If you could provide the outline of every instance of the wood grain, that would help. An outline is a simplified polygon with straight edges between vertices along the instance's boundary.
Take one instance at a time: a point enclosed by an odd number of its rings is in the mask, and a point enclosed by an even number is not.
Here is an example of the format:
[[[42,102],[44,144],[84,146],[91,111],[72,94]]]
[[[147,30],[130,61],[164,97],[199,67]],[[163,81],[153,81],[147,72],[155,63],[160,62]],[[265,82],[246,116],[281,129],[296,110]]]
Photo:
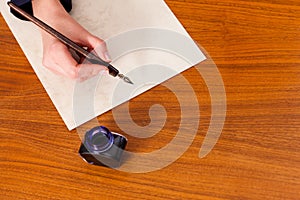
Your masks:
[[[0,172],[0,199],[222,199],[298,199],[300,195],[300,132],[300,4],[299,0],[204,0],[200,1],[190,0],[166,0],[168,4],[187,30],[196,41],[203,46],[214,60],[222,76],[227,96],[227,117],[222,134],[216,146],[208,156],[202,159],[198,158],[199,149],[208,130],[211,114],[211,101],[209,92],[204,81],[193,68],[183,73],[196,92],[201,110],[201,119],[196,138],[184,155],[171,165],[158,171],[142,174],[134,174],[88,165],[81,160],[77,153],[80,143],[76,131],[68,132],[64,124],[3,19],[0,17],[0,41],[1,47],[0,72]],[[129,137],[128,150],[139,152],[151,152],[167,144],[175,135],[180,122],[180,110],[176,97],[162,85],[129,102],[132,119],[140,126],[149,124],[149,107],[155,103],[164,104],[168,114],[167,124],[158,135],[145,140]],[[98,118],[102,124],[121,132],[115,122],[111,111]]]

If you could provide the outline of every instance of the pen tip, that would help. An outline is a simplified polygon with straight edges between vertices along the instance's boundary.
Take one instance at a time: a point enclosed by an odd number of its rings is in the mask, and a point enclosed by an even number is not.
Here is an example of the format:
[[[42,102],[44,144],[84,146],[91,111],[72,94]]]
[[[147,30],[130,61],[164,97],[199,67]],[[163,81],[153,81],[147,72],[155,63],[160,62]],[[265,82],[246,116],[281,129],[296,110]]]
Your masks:
[[[128,77],[124,77],[124,79],[123,79],[125,82],[133,85],[134,84]]]
[[[133,85],[134,83],[127,77],[122,74],[118,74],[119,78],[120,78],[125,82]]]

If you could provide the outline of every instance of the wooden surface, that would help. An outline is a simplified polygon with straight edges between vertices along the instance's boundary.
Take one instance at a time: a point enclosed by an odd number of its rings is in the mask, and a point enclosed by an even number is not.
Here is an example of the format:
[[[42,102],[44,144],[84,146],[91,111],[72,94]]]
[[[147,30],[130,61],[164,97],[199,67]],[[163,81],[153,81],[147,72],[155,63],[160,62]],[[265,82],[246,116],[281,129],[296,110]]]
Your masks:
[[[158,199],[299,199],[300,193],[300,39],[300,0],[201,0],[166,0],[168,4],[193,38],[204,47],[214,60],[222,76],[227,96],[227,115],[221,137],[212,152],[202,160],[198,158],[199,148],[208,129],[211,115],[211,102],[208,90],[202,78],[191,69],[183,73],[197,93],[201,112],[201,120],[197,135],[192,145],[176,162],[161,170],[143,174],[135,174],[89,165],[83,162],[77,154],[80,142],[76,131],[68,132],[60,117],[4,21],[0,16],[1,43],[0,62],[0,183],[0,199]],[[180,120],[180,109],[173,94],[164,87],[160,86],[130,102],[131,114],[136,124],[143,125],[149,124],[148,109],[152,103],[162,103],[168,112],[166,127],[156,136],[145,140],[129,137],[128,150],[139,152],[150,152],[163,146],[171,140]],[[112,113],[109,112],[99,118],[103,125],[114,128],[118,132]],[[160,95],[160,102],[151,98]]]

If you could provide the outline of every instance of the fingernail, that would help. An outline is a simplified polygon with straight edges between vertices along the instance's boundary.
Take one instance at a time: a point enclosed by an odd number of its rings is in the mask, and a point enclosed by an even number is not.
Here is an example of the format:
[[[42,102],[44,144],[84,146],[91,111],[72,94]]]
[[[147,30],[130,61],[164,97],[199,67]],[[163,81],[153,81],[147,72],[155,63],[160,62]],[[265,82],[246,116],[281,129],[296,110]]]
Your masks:
[[[108,52],[105,52],[104,54],[105,58],[107,61],[111,61],[111,58]]]

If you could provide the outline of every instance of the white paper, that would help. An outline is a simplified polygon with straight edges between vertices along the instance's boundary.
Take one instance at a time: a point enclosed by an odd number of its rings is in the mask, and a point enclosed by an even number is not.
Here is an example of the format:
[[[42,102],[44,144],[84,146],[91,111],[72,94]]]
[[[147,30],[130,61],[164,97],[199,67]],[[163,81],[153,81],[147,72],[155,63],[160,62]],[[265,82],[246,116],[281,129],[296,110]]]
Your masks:
[[[83,26],[92,33],[103,39],[107,42],[108,48],[113,60],[112,64],[124,74],[129,76],[135,84],[132,86],[121,81],[120,79],[109,76],[98,76],[82,83],[77,82],[57,75],[42,66],[42,44],[39,29],[31,23],[17,19],[10,13],[5,1],[0,1],[1,12],[26,56],[69,130],[73,129],[86,122],[102,114],[161,83],[181,72],[204,60],[205,57],[163,0],[73,0],[73,8],[70,14]]]

